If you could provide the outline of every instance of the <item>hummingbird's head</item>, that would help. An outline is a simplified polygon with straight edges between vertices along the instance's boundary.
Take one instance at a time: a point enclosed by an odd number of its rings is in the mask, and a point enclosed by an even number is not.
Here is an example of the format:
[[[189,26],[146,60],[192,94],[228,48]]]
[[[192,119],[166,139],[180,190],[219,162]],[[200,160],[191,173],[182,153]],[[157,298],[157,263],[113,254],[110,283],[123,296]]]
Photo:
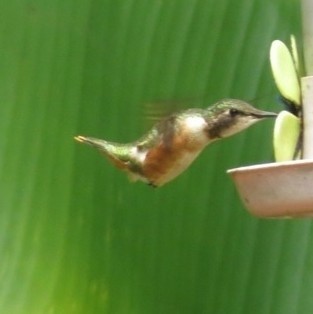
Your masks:
[[[240,100],[232,99],[225,99],[218,102],[212,106],[207,109],[207,113],[206,118],[208,125],[208,131],[210,139],[215,139],[227,137],[239,132],[243,130],[253,124],[265,118],[274,117],[278,115],[275,113],[264,111],[257,109],[245,102]]]

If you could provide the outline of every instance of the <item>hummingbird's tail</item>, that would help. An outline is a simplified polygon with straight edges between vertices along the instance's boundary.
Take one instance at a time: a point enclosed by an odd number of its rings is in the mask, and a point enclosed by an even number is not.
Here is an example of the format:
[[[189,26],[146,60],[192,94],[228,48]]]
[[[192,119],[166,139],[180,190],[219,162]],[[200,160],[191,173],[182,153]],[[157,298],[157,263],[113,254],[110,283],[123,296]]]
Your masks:
[[[93,138],[91,137],[77,136],[73,138],[76,140],[76,141],[90,145],[102,151],[106,152],[108,148],[108,142],[104,140]]]
[[[81,136],[77,136],[73,138],[75,139],[75,140],[81,143],[87,144],[97,149],[102,153],[107,156],[111,158],[123,161],[126,161],[127,157],[127,154],[125,154],[125,149],[126,145],[124,144],[110,142],[100,139],[89,137]]]
[[[77,136],[73,138],[79,142],[87,144],[97,149],[104,155],[109,158],[110,161],[118,168],[126,171],[129,167],[129,163],[131,162],[130,157],[129,150],[130,148],[128,144],[123,144],[110,142],[100,139],[89,137],[81,136]]]

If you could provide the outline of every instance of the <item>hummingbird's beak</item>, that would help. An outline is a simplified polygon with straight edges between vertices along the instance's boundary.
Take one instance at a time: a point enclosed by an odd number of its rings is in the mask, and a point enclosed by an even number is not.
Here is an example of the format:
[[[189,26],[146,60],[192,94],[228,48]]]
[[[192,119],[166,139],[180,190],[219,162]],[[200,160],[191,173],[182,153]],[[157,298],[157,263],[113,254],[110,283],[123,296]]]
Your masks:
[[[276,118],[277,116],[277,114],[273,112],[271,112],[258,110],[254,112],[253,111],[252,116],[253,116],[259,119],[268,118]]]

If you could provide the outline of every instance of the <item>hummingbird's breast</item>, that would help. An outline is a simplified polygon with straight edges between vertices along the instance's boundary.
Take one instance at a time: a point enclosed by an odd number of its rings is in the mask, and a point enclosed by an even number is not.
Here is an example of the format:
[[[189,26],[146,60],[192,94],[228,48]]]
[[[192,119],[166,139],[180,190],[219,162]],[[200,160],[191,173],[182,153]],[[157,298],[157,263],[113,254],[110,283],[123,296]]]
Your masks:
[[[197,117],[187,117],[181,120],[170,138],[167,136],[161,136],[157,145],[147,151],[142,170],[143,174],[152,185],[159,186],[173,179],[185,170],[196,158],[208,143],[209,139],[205,131],[207,125],[204,119],[201,117],[195,116]]]

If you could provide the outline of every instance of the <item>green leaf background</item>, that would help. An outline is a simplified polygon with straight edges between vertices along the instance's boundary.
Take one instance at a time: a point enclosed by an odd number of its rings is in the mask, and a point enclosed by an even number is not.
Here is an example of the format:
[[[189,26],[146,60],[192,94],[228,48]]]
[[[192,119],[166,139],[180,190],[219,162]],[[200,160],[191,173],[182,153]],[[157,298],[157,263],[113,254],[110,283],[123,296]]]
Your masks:
[[[272,160],[272,121],[263,122],[243,133],[210,146],[182,176],[160,189],[153,189],[143,184],[132,184],[95,151],[73,141],[73,136],[82,134],[123,142],[132,141],[143,134],[142,120],[144,104],[155,100],[206,99],[205,106],[227,96],[251,101],[261,109],[279,111],[269,65],[268,54],[271,41],[278,38],[287,42],[290,33],[301,34],[299,1],[269,0],[135,0],[13,0],[0,3],[0,249],[0,313],[111,313],[115,314],[178,313],[308,313],[313,311],[313,278],[312,229],[310,220],[260,220],[249,215],[243,207],[232,183],[225,171],[229,168]]]

